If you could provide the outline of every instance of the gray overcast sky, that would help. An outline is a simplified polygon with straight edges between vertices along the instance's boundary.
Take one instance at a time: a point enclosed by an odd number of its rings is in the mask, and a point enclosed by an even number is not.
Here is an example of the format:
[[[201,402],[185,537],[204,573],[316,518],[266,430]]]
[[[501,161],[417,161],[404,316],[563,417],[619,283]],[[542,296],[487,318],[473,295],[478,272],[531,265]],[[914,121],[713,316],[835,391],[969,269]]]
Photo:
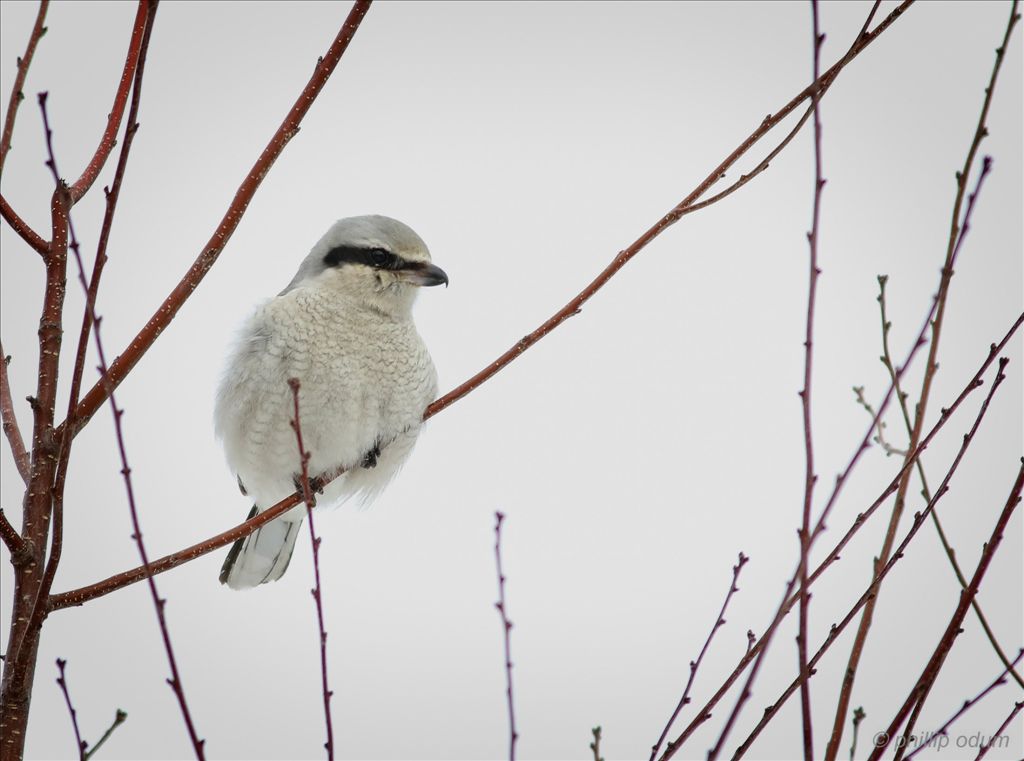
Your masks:
[[[808,126],[764,174],[724,202],[686,218],[650,245],[576,316],[481,388],[430,422],[404,472],[368,511],[346,506],[319,519],[337,747],[342,758],[503,758],[507,741],[500,625],[494,609],[493,510],[502,509],[521,758],[589,758],[590,727],[602,725],[607,759],[644,757],[674,705],[719,606],[738,551],[751,556],[724,626],[698,676],[686,722],[744,652],[747,630],[762,631],[796,562],[804,468],[800,405],[813,156]],[[416,317],[447,390],[480,369],[562,305],[810,80],[810,12],[807,3],[486,3],[378,2],[296,136],[271,171],[219,262],[118,394],[149,553],[159,557],[235,525],[248,512],[212,434],[213,393],[231,334],[256,302],[281,290],[315,241],[337,217],[380,212],[410,223],[451,277],[451,288],[422,293]],[[1008,3],[918,3],[844,72],[822,103],[825,187],[814,380],[817,510],[869,421],[849,389],[864,384],[872,401],[883,394],[876,275],[888,273],[894,353],[904,357],[937,286],[955,187],[1009,10]],[[99,302],[108,354],[120,352],[191,263],[348,12],[348,3],[161,3],[147,65],[141,118]],[[282,582],[239,594],[216,583],[223,550],[159,577],[190,703],[211,758],[319,758],[324,737],[309,553],[302,545]],[[147,590],[140,584],[47,620],[32,707],[28,757],[70,758],[75,748],[52,662],[63,656],[85,736],[94,742],[119,706],[130,716],[101,754],[108,759],[170,759],[190,756]],[[1019,27],[1008,51],[982,150],[995,159],[953,282],[930,418],[951,401],[1022,309],[1022,59]],[[46,230],[50,190],[34,93],[48,89],[60,167],[75,177],[92,154],[109,110],[135,11],[130,3],[55,2],[30,73],[2,192],[36,230]],[[959,588],[928,525],[884,588],[851,705],[866,708],[859,758],[904,699],[956,604]],[[106,408],[75,444],[58,591],[92,582],[138,564]],[[1011,344],[1009,376],[940,508],[964,568],[971,572],[1010,488],[1022,449],[1022,341]],[[4,224],[0,313],[16,401],[32,392],[42,267]],[[864,588],[887,520],[879,513],[814,589],[810,636],[818,644]],[[932,732],[1001,668],[971,616],[917,726]],[[1006,651],[1022,644],[1022,516],[1015,515],[979,598]],[[899,467],[874,446],[845,490],[815,555],[819,559]],[[785,622],[728,747],[739,742],[795,673],[795,615]],[[0,90],[5,101],[37,6],[0,2]],[[811,687],[819,750],[824,747],[851,638],[848,632],[823,661]],[[861,27],[869,2],[824,3],[825,63],[838,59]],[[752,758],[789,759],[800,754],[798,700],[793,699],[755,745]],[[924,459],[933,487],[942,477],[981,400],[972,397]],[[991,734],[1022,692],[1008,684],[960,721],[957,732]],[[93,252],[113,159],[74,217],[87,254]],[[683,756],[704,757],[736,697],[729,694]],[[0,501],[15,515],[19,480],[6,453]],[[1021,723],[990,759],[1022,757]],[[69,279],[68,354],[83,300]],[[4,554],[0,575],[5,641],[12,574]],[[887,434],[896,445],[906,441],[899,416],[889,415]],[[751,168],[774,142],[756,149],[730,176]],[[952,746],[925,758],[974,758]],[[923,354],[907,387],[919,389]],[[908,512],[922,509],[915,483]]]

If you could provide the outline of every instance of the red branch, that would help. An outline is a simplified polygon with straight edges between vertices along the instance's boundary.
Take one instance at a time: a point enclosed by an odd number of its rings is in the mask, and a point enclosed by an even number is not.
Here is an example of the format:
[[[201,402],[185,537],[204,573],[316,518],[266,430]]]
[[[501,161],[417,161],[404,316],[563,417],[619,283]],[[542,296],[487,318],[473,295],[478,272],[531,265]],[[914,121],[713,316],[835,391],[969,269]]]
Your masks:
[[[732,578],[729,588],[717,617],[696,660],[689,663],[689,675],[681,698],[670,717],[657,741],[652,747],[650,761],[654,761],[661,745],[667,736],[673,723],[684,706],[691,702],[689,696],[696,674],[707,651],[718,629],[726,623],[724,616],[733,594],[739,591],[737,584],[740,573],[745,565],[750,559],[740,551],[737,564],[732,567]],[[748,632],[748,636],[753,636],[752,632]]]
[[[27,487],[30,481],[30,459],[15,415],[13,401],[9,383],[8,366],[10,359],[3,351],[2,343],[0,343],[0,413],[4,433],[8,439],[17,469]]]
[[[18,564],[18,558],[23,557],[26,552],[26,544],[24,540],[7,519],[2,509],[0,509],[0,536],[10,552],[12,563]]]
[[[108,115],[107,124],[93,157],[78,180],[70,188],[72,203],[77,203],[91,187],[106,161],[116,142],[116,138],[128,99],[128,94],[135,76],[135,71],[140,55],[143,35],[147,25],[147,19],[150,12],[150,0],[139,0],[128,50],[122,74],[112,107]]]
[[[32,229],[13,209],[2,194],[0,194],[0,215],[27,244],[45,258],[49,254],[50,244]]]
[[[746,152],[814,93],[822,93],[827,90],[844,67],[904,13],[914,0],[905,0],[870,32],[864,28],[846,55],[830,68],[815,82],[804,89],[774,114],[765,118],[756,129],[691,192],[628,247],[618,253],[604,270],[576,296],[561,309],[482,370],[428,406],[423,419],[428,419],[456,401],[470,393],[569,318],[579,313],[583,304],[599,290],[630,260],[666,229],[686,215],[706,205],[696,203]],[[750,178],[743,176],[741,182]]]
[[[961,626],[971,602],[975,597],[990,563],[1003,538],[1003,533],[1010,518],[1021,500],[1021,494],[1024,489],[1024,457],[1010,494],[989,539],[985,544],[975,572],[967,589],[961,592],[960,599],[946,630],[919,678],[887,729],[879,735],[868,761],[877,761],[883,753],[921,695],[930,689],[956,639],[962,631]]]
[[[505,584],[506,578],[503,571],[501,553],[501,529],[505,514],[496,511],[495,536],[495,555],[498,584],[499,598],[495,605],[500,615],[502,623],[505,661],[507,706],[510,736],[509,745],[509,761],[515,761],[515,748],[518,737],[515,720],[513,693],[512,668],[510,645],[510,633],[513,626],[507,615],[507,610],[505,596]]]
[[[79,727],[77,720],[77,713],[72,703],[66,681],[65,672],[66,660],[58,658],[56,662],[59,673],[56,682],[62,691],[70,716],[75,737],[79,761],[85,761],[87,744],[82,740]]]
[[[147,53],[158,6],[158,0],[150,0],[150,8],[135,70],[135,78],[124,137],[111,186],[105,187],[106,205],[91,276],[86,295],[86,302],[80,330],[69,392],[67,419],[73,419],[79,396],[100,279],[107,259],[106,250],[131,147],[139,125],[136,121],[141,98],[141,91]],[[60,451],[54,484],[55,498],[62,502],[72,443],[69,427],[64,426],[60,442]],[[55,566],[57,558],[53,558],[50,563]]]
[[[960,708],[934,733],[933,737],[947,736],[949,727],[972,707],[994,690],[1007,682],[1007,675],[1011,669],[1006,667],[996,679],[973,698],[966,700]],[[909,761],[923,749],[930,746],[931,741],[920,745],[905,758]],[[1010,666],[1017,664],[1024,655],[1024,650],[1020,650]]]
[[[78,405],[72,430],[73,435],[90,419],[112,390],[120,384],[174,317],[214,264],[233,234],[261,183],[287,144],[298,132],[300,123],[336,67],[371,4],[371,0],[357,0],[342,27],[324,56],[317,63],[312,76],[278,129],[237,190],[233,200],[217,228],[192,265],[143,328],[114,361],[106,378],[92,387]],[[59,435],[68,421],[57,430]]]
[[[133,528],[133,534],[146,575],[157,616],[172,675],[168,681],[178,701],[197,758],[201,761],[205,759],[203,747],[205,741],[199,738],[195,730],[178,670],[165,615],[166,599],[160,598],[149,564],[137,511],[121,421],[123,410],[118,408],[112,389],[108,395],[114,421],[114,426]],[[46,108],[47,93],[40,93],[39,102],[46,134],[46,140],[49,159],[47,163],[59,188],[63,186],[56,165],[52,144],[52,136]],[[87,301],[86,307],[94,327],[93,334],[100,364],[98,368],[102,379],[107,376],[108,367],[100,334],[101,318],[95,312],[94,305]],[[78,266],[79,281],[87,297],[88,287],[79,245],[70,216],[70,209],[66,209],[66,216],[71,248]],[[54,511],[54,538],[55,543],[60,532],[57,522],[60,518],[59,511]],[[33,618],[40,618],[46,614],[47,605],[37,603],[37,613]]]
[[[44,24],[50,0],[41,0],[36,20],[31,33],[24,53],[17,61],[17,72],[10,96],[2,133],[0,137],[0,176],[6,160],[7,155],[11,149],[13,133],[17,112],[21,103],[24,99],[23,87],[37,44],[46,31]]]
[[[315,503],[310,485],[308,466],[311,454],[304,448],[301,428],[299,402],[300,381],[296,378],[290,378],[288,383],[293,395],[294,417],[291,424],[296,436],[301,465],[301,488],[307,511],[312,551],[315,586],[310,590],[315,602],[319,632],[322,690],[327,740],[324,746],[327,751],[329,761],[334,761],[333,729],[330,708],[330,701],[333,694],[328,684],[327,649],[327,633],[325,629],[322,601],[322,591],[319,564],[319,554],[321,539],[315,534],[312,509]]]

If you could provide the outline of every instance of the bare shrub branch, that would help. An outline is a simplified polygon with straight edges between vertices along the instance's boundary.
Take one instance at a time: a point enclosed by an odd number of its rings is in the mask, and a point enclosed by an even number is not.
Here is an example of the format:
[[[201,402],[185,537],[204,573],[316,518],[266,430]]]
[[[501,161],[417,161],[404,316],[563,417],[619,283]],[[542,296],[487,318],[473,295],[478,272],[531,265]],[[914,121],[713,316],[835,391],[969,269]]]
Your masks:
[[[311,487],[308,466],[311,454],[304,447],[302,435],[299,401],[300,381],[296,378],[291,378],[288,382],[293,395],[294,417],[290,424],[295,432],[300,460],[301,476],[300,484],[306,509],[311,542],[315,585],[311,592],[315,603],[319,633],[322,691],[327,739],[324,746],[327,751],[329,761],[333,761],[334,753],[333,730],[330,707],[330,701],[333,694],[328,685],[327,650],[327,633],[325,629],[322,600],[322,591],[319,562],[319,552],[321,540],[316,534],[314,526],[313,509],[315,503]]]
[[[968,181],[981,141],[987,133],[986,120],[998,77],[1013,28],[1019,19],[1018,2],[1014,0],[1002,42],[998,48],[976,128],[961,170],[956,174],[957,185],[938,296],[938,306],[932,327],[929,353],[918,401],[908,450],[913,450],[919,440],[923,428],[933,380],[938,367],[937,358],[949,289],[954,272],[954,264],[968,229],[973,205],[989,165],[989,160],[983,161],[977,189],[968,199],[968,205],[961,225],[961,209],[967,193]],[[876,601],[875,597],[865,609],[850,654],[833,722],[833,729],[826,751],[825,761],[835,761],[845,725],[845,719],[863,649],[871,627]],[[908,468],[899,488],[876,565],[885,563],[889,557],[903,510],[911,474]]]
[[[910,693],[869,756],[869,761],[877,761],[888,746],[914,705],[918,704],[930,689],[956,639],[962,631],[961,627],[971,600],[976,595],[990,563],[1002,540],[1005,527],[1021,500],[1021,494],[1024,489],[1024,457],[1006,503],[1002,510],[989,539],[985,544],[968,588],[963,592],[943,635],[932,655]],[[909,726],[903,736],[905,748],[909,732]],[[994,387],[1003,375],[1001,368]],[[941,486],[938,494],[942,493]]]
[[[506,690],[509,731],[509,761],[515,761],[515,749],[518,736],[515,719],[512,674],[512,665],[510,650],[510,632],[514,624],[508,619],[505,595],[505,584],[506,578],[503,571],[501,553],[501,530],[503,521],[505,517],[503,513],[495,512],[495,556],[499,596],[495,606],[499,613],[502,621],[506,680]],[[591,747],[597,758],[600,733],[599,727],[595,732],[595,742]]]
[[[133,528],[132,538],[136,543],[146,574],[172,676],[167,680],[178,701],[196,757],[201,761],[205,759],[203,746],[205,741],[198,737],[188,706],[176,660],[165,614],[166,599],[160,597],[152,572],[148,569],[149,563],[137,510],[121,420],[125,412],[117,406],[112,388],[107,395],[114,420],[114,428]],[[102,318],[96,314],[94,306],[88,299],[89,290],[79,246],[68,207],[65,213],[71,248],[78,267],[79,281],[87,298],[86,308],[90,313],[95,345],[98,355],[101,380],[107,376],[108,366],[100,333]],[[49,159],[47,163],[51,170],[58,188],[66,187],[61,179],[57,168],[52,145],[52,136],[46,108],[47,93],[40,93],[39,100],[46,136],[46,142]],[[54,509],[54,544],[48,568],[56,568],[55,558],[59,558],[61,510]],[[37,609],[41,611],[40,618],[45,615],[46,605],[37,603]],[[54,501],[55,508],[60,506],[61,501]]]
[[[740,573],[745,564],[749,561],[749,557],[740,552],[738,558],[738,562],[732,568],[732,578],[729,587],[718,615],[695,661],[691,661],[689,665],[689,675],[681,698],[662,731],[657,741],[652,747],[650,761],[654,761],[661,746],[671,729],[672,725],[683,707],[691,702],[689,695],[698,670],[708,649],[718,629],[726,623],[724,616],[733,595],[740,590],[737,585]],[[753,633],[748,631],[748,636],[752,637]]]
[[[850,610],[838,624],[833,624],[826,639],[810,660],[811,671],[807,678],[814,675],[814,668],[824,654],[835,642],[855,616],[876,596],[880,584],[900,559],[931,511],[948,490],[948,485],[970,445],[986,414],[992,398],[1005,376],[1002,371],[1007,360],[1001,357],[998,372],[988,394],[982,404],[971,428],[964,437],[960,448],[945,476],[940,487],[923,512],[916,513],[909,531],[885,565],[878,568],[869,585]],[[767,708],[756,726],[737,751],[735,757],[744,756],[763,729],[775,716],[792,693],[798,688],[803,677],[799,675],[775,702]],[[891,486],[890,494],[895,490],[900,474]],[[981,386],[979,378],[977,385]]]

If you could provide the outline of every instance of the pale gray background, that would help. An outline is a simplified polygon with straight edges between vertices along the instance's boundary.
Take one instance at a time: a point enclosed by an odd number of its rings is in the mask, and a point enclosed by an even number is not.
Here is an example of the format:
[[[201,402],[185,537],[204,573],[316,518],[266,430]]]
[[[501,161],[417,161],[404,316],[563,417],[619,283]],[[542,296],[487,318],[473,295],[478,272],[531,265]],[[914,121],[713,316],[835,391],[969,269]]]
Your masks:
[[[813,164],[809,128],[763,176],[723,203],[686,219],[651,245],[574,318],[478,391],[431,421],[405,471],[373,508],[320,514],[336,738],[341,758],[503,758],[507,747],[504,683],[493,558],[493,510],[508,513],[505,547],[522,758],[589,758],[590,727],[602,724],[607,759],[645,757],[679,695],[742,549],[753,560],[693,691],[707,697],[745,648],[747,628],[762,631],[796,560],[804,464],[799,398]],[[158,557],[237,524],[248,510],[212,436],[211,406],[226,344],[254,302],[278,291],[330,222],[344,215],[385,212],[413,225],[451,276],[451,288],[423,293],[416,315],[447,389],[469,377],[560,306],[811,78],[807,3],[384,3],[374,6],[339,68],[262,187],[219,263],[119,393],[148,551]],[[1008,3],[919,3],[845,72],[823,103],[825,176],[813,410],[822,498],[869,420],[849,389],[864,383],[872,400],[883,392],[875,275],[889,273],[894,349],[902,358],[937,284],[955,185],[1009,10]],[[155,22],[140,123],[98,307],[109,355],[119,353],[192,261],[349,10],[348,3],[163,3]],[[216,584],[223,550],[158,578],[191,706],[211,758],[320,758],[323,724],[308,548],[301,546],[284,581],[243,595]],[[46,622],[27,749],[32,759],[71,757],[74,745],[52,662],[64,656],[84,735],[94,742],[119,706],[130,713],[102,757],[162,759],[190,756],[147,590],[141,583]],[[62,172],[76,178],[99,138],[123,62],[134,5],[55,2],[33,66],[2,189],[35,229],[47,232],[50,191],[34,93],[47,88]],[[1021,30],[1016,30],[982,147],[996,159],[952,288],[930,417],[951,400],[1021,309]],[[885,588],[852,703],[867,710],[859,756],[906,695],[956,603],[959,588],[928,525]],[[58,591],[138,565],[106,407],[75,443]],[[941,509],[968,573],[1007,496],[1022,448],[1022,343],[1014,341],[1009,377]],[[3,323],[16,400],[32,392],[42,271],[38,257],[2,226]],[[917,727],[932,732],[1001,668],[971,616]],[[1007,651],[1022,644],[1022,519],[1016,514],[979,597]],[[864,587],[886,518],[878,515],[814,592],[811,639],[818,643]],[[795,671],[794,615],[780,635],[729,747],[734,747]],[[899,467],[874,448],[836,510],[818,558]],[[5,100],[36,9],[34,3],[2,2],[0,91]],[[819,753],[824,749],[850,634],[825,659],[812,687]],[[863,21],[868,2],[824,4],[825,63],[841,56]],[[754,758],[786,759],[800,754],[796,698],[755,746]],[[956,731],[992,733],[1021,691],[1006,685],[960,722]],[[925,459],[936,485],[981,399],[974,396]],[[74,217],[91,259],[114,158]],[[684,757],[702,758],[736,697],[730,693]],[[21,484],[4,455],[2,507],[16,515]],[[83,299],[72,281],[67,313],[69,360]],[[1021,723],[1010,748],[989,757],[1021,757]],[[898,417],[889,417],[891,439],[904,441]],[[0,577],[7,592],[12,579],[4,553]]]

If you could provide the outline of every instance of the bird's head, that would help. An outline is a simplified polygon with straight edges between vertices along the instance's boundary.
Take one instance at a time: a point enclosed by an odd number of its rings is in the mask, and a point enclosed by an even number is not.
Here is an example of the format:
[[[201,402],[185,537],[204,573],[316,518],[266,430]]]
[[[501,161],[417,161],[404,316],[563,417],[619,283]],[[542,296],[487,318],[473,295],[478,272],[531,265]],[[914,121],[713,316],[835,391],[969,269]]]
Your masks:
[[[301,265],[292,281],[282,294],[299,287],[328,288],[389,313],[409,311],[419,286],[448,285],[448,277],[444,271],[431,263],[430,253],[422,239],[408,226],[392,218],[376,215],[344,218],[336,222],[313,248]]]

